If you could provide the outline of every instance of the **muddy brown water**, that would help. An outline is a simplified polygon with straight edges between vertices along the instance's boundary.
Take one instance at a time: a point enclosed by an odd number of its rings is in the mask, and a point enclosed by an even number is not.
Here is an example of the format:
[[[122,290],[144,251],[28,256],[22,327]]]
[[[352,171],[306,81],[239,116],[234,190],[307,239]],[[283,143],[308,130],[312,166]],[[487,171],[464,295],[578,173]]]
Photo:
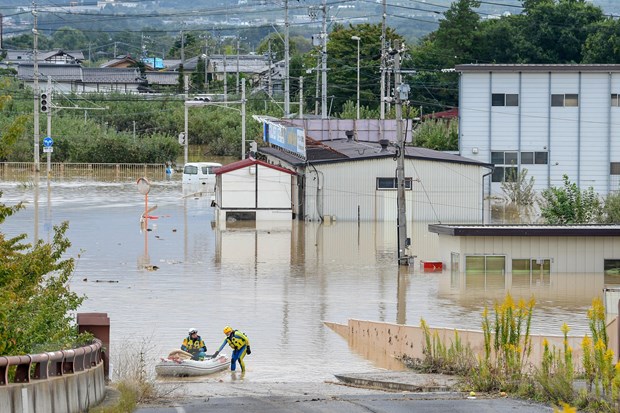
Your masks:
[[[335,222],[330,225],[293,222],[259,225],[256,229],[240,226],[217,228],[209,195],[199,194],[175,181],[152,182],[147,205],[156,207],[148,224],[150,231],[141,231],[140,217],[145,207],[145,197],[138,192],[136,182],[47,181],[43,177],[39,185],[0,181],[1,201],[9,206],[23,200],[27,208],[7,220],[0,228],[8,236],[24,233],[50,242],[54,225],[66,220],[70,223],[68,236],[72,243],[70,254],[78,260],[70,288],[87,297],[80,312],[107,312],[111,320],[111,350],[113,366],[117,370],[123,362],[114,353],[135,354],[144,350],[149,373],[156,360],[179,346],[189,327],[196,327],[212,352],[223,340],[222,328],[228,324],[245,332],[251,339],[253,353],[245,359],[253,381],[317,381],[333,379],[333,374],[402,368],[398,362],[388,356],[371,362],[363,358],[364,349],[349,348],[346,341],[322,324],[324,320],[345,323],[351,318],[417,325],[422,317],[432,326],[480,329],[482,307],[502,299],[508,290],[517,298],[537,298],[532,330],[557,336],[564,321],[578,334],[587,331],[586,311],[593,297],[601,296],[605,281],[603,274],[562,274],[507,281],[503,276],[421,272],[418,262],[408,267],[398,267],[396,259],[396,224]],[[437,238],[426,231],[427,223],[409,224],[416,260],[437,259]]]

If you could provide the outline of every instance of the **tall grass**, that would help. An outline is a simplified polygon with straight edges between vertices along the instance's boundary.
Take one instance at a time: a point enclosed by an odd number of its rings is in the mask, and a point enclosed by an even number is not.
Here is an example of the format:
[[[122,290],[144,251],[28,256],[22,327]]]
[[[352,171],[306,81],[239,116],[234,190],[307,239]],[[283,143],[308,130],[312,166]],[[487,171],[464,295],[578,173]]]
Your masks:
[[[457,331],[454,332],[454,338],[448,346],[444,344],[436,331],[431,333],[430,329],[424,319],[421,319],[421,326],[425,340],[425,345],[423,349],[424,358],[421,360],[406,360],[407,364],[419,371],[430,373],[444,373],[460,375],[468,375],[472,370],[476,363],[476,359],[469,345],[464,345]]]
[[[136,345],[132,344],[128,344],[123,348],[119,348],[116,352],[114,367],[112,374],[114,378],[112,385],[118,393],[118,397],[112,401],[91,409],[91,413],[129,413],[134,411],[139,404],[153,400],[161,396],[157,390],[153,376],[147,372],[147,360],[151,358],[150,356],[152,349],[149,345],[148,340],[144,339],[142,342]]]
[[[532,298],[528,303],[521,299],[516,305],[511,296],[507,294],[504,302],[494,304],[494,314],[491,318],[487,306],[483,312],[482,326],[484,341],[484,353],[478,362],[478,374],[473,374],[468,378],[471,386],[482,391],[513,391],[519,388],[524,372],[524,368],[531,353],[532,348],[530,332],[532,313],[535,302]]]
[[[476,358],[469,346],[463,344],[455,331],[455,338],[448,346],[443,343],[437,333],[433,333],[423,319],[421,325],[424,336],[423,360],[418,361],[416,367],[423,370],[463,375],[468,388],[477,391],[508,391],[512,393],[563,407],[556,412],[575,412],[574,403],[580,410],[595,412],[620,412],[620,363],[614,364],[614,352],[608,346],[608,338],[606,329],[605,310],[601,300],[596,297],[587,313],[590,335],[585,336],[582,342],[583,354],[581,360],[574,360],[573,351],[568,340],[569,327],[565,322],[562,327],[563,343],[559,348],[544,339],[542,360],[539,366],[532,366],[529,360],[532,349],[532,341],[530,333],[531,321],[535,304],[534,300],[515,302],[508,293],[502,303],[496,303],[493,308],[494,314],[490,316],[488,308],[484,309],[482,316],[482,327],[484,346],[482,353]],[[585,379],[586,388],[579,391],[575,390],[574,382],[577,377]],[[575,370],[575,365],[581,366],[580,370]]]

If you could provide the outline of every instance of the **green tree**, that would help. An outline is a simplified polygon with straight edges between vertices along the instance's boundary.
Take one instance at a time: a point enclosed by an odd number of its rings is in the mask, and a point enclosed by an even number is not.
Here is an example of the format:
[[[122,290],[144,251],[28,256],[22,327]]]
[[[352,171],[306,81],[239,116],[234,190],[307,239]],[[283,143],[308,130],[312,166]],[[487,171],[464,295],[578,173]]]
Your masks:
[[[531,222],[534,214],[534,206],[536,202],[536,193],[534,189],[535,179],[532,177],[527,178],[528,170],[524,168],[517,173],[511,173],[512,176],[507,177],[501,184],[501,188],[503,192],[503,197],[505,202],[504,211],[515,214],[511,217],[519,222]],[[515,169],[510,169],[510,171],[515,171]]]
[[[329,36],[327,47],[328,51],[328,95],[330,99],[331,113],[337,113],[341,111],[344,104],[347,100],[356,99],[357,81],[357,41],[351,40],[352,35],[360,37],[360,105],[367,106],[371,111],[379,106],[380,86],[380,71],[381,57],[378,51],[381,50],[381,25],[362,24],[348,27],[336,24]],[[404,40],[392,30],[388,28],[386,36],[387,41],[391,42]],[[309,63],[313,67],[314,63]]]
[[[458,127],[457,122],[444,120],[430,120],[421,123],[415,130],[414,135],[414,145],[417,146],[436,150],[449,151],[458,150]]]
[[[18,36],[3,39],[3,48],[7,49],[28,50],[32,49],[34,44],[33,34],[23,34]],[[52,48],[50,39],[46,36],[40,34],[38,38],[38,50],[48,50]]]
[[[82,31],[71,27],[61,27],[53,34],[51,39],[53,47],[57,49],[62,49],[66,51],[73,50],[78,50],[88,45],[88,41],[86,37]]]
[[[527,63],[581,63],[583,47],[587,38],[595,29],[596,25],[604,20],[603,12],[600,8],[584,0],[540,0],[534,1],[530,0],[525,3],[525,16],[520,27],[522,32],[530,42],[531,47],[521,50],[523,61]]]
[[[480,16],[473,10],[481,5],[478,0],[459,0],[454,2],[444,14],[444,18],[436,31],[424,37],[418,46],[411,51],[411,63],[404,62],[403,67],[411,65],[418,73],[408,82],[411,86],[411,94],[427,111],[433,112],[446,106],[458,106],[458,74],[447,72],[443,69],[452,69],[456,64],[465,63],[470,63],[477,60],[479,46],[477,42],[477,33],[480,26]]]
[[[53,241],[48,244],[39,239],[34,245],[25,243],[25,233],[10,239],[0,232],[0,355],[15,355],[55,350],[72,346],[78,337],[72,313],[77,309],[84,299],[70,290],[68,284],[74,268],[74,258],[64,258],[71,244],[65,235],[68,226],[66,222],[54,227]],[[0,223],[23,207],[20,203],[12,208],[0,203]]]
[[[620,224],[620,193],[617,192],[608,194],[605,201],[604,208],[605,222],[610,223],[616,224]]]
[[[603,219],[603,207],[598,196],[591,187],[585,190],[580,190],[576,183],[571,183],[567,175],[563,175],[563,187],[552,187],[544,190],[538,200],[542,218],[547,224],[556,225],[600,223]]]
[[[520,207],[530,207],[534,206],[536,199],[534,188],[534,184],[535,182],[534,177],[527,177],[528,171],[525,167],[512,179],[506,179],[501,184],[501,188],[504,194],[504,199],[507,203],[516,205]]]
[[[620,22],[614,19],[610,18],[596,24],[593,32],[588,37],[583,48],[583,58],[582,63],[607,63],[614,64],[620,61]]]
[[[437,47],[444,51],[445,55],[445,63],[470,62],[474,56],[471,54],[475,49],[475,34],[480,24],[480,16],[474,9],[480,7],[480,0],[456,0],[444,14],[444,18],[440,22],[438,30],[434,34],[434,41]]]

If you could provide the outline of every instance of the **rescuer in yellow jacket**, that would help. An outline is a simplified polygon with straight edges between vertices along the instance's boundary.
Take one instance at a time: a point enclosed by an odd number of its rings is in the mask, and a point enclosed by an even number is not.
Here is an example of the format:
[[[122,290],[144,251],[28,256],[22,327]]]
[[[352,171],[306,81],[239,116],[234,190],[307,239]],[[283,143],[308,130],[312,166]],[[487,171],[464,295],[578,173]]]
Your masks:
[[[245,371],[245,365],[243,360],[246,354],[251,354],[250,343],[248,337],[243,333],[237,330],[232,329],[230,326],[226,326],[223,331],[226,337],[220,347],[212,357],[216,357],[225,346],[227,343],[233,350],[231,361],[231,371],[236,371],[236,362],[238,361],[243,374]]]
[[[184,339],[182,344],[181,349],[192,354],[192,359],[197,360],[203,360],[206,356],[207,347],[201,337],[197,334],[198,332],[196,328],[190,328],[188,332],[188,336]]]

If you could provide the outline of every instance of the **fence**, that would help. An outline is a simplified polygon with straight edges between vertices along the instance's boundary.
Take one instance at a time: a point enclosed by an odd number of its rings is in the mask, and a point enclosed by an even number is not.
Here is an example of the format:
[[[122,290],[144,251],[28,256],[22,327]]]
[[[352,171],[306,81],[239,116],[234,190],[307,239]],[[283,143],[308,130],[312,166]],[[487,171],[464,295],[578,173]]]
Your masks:
[[[55,413],[59,412],[74,413],[86,412],[105,398],[105,385],[104,366],[102,354],[102,342],[96,338],[92,344],[74,349],[40,354],[16,356],[0,356],[0,413],[22,413],[26,412],[47,413]]]
[[[32,355],[12,356],[0,356],[0,386],[5,386],[9,384],[9,373],[11,368],[15,368],[15,372],[13,380],[14,383],[29,383],[33,380],[43,380],[54,377],[85,371],[100,364],[103,360],[102,353],[102,344],[100,340],[95,339],[93,344],[75,349],[65,350]]]
[[[152,180],[163,180],[167,178],[166,173],[166,166],[163,164],[140,164],[118,163],[50,163],[50,176],[55,179],[64,180],[86,179],[90,180],[115,181],[121,181],[136,180],[141,177],[146,177]],[[34,178],[34,162],[0,162],[0,180],[11,181],[28,181]],[[47,175],[47,164],[43,162],[39,164],[41,177]],[[175,174],[172,176],[178,175],[180,180],[180,174]]]

